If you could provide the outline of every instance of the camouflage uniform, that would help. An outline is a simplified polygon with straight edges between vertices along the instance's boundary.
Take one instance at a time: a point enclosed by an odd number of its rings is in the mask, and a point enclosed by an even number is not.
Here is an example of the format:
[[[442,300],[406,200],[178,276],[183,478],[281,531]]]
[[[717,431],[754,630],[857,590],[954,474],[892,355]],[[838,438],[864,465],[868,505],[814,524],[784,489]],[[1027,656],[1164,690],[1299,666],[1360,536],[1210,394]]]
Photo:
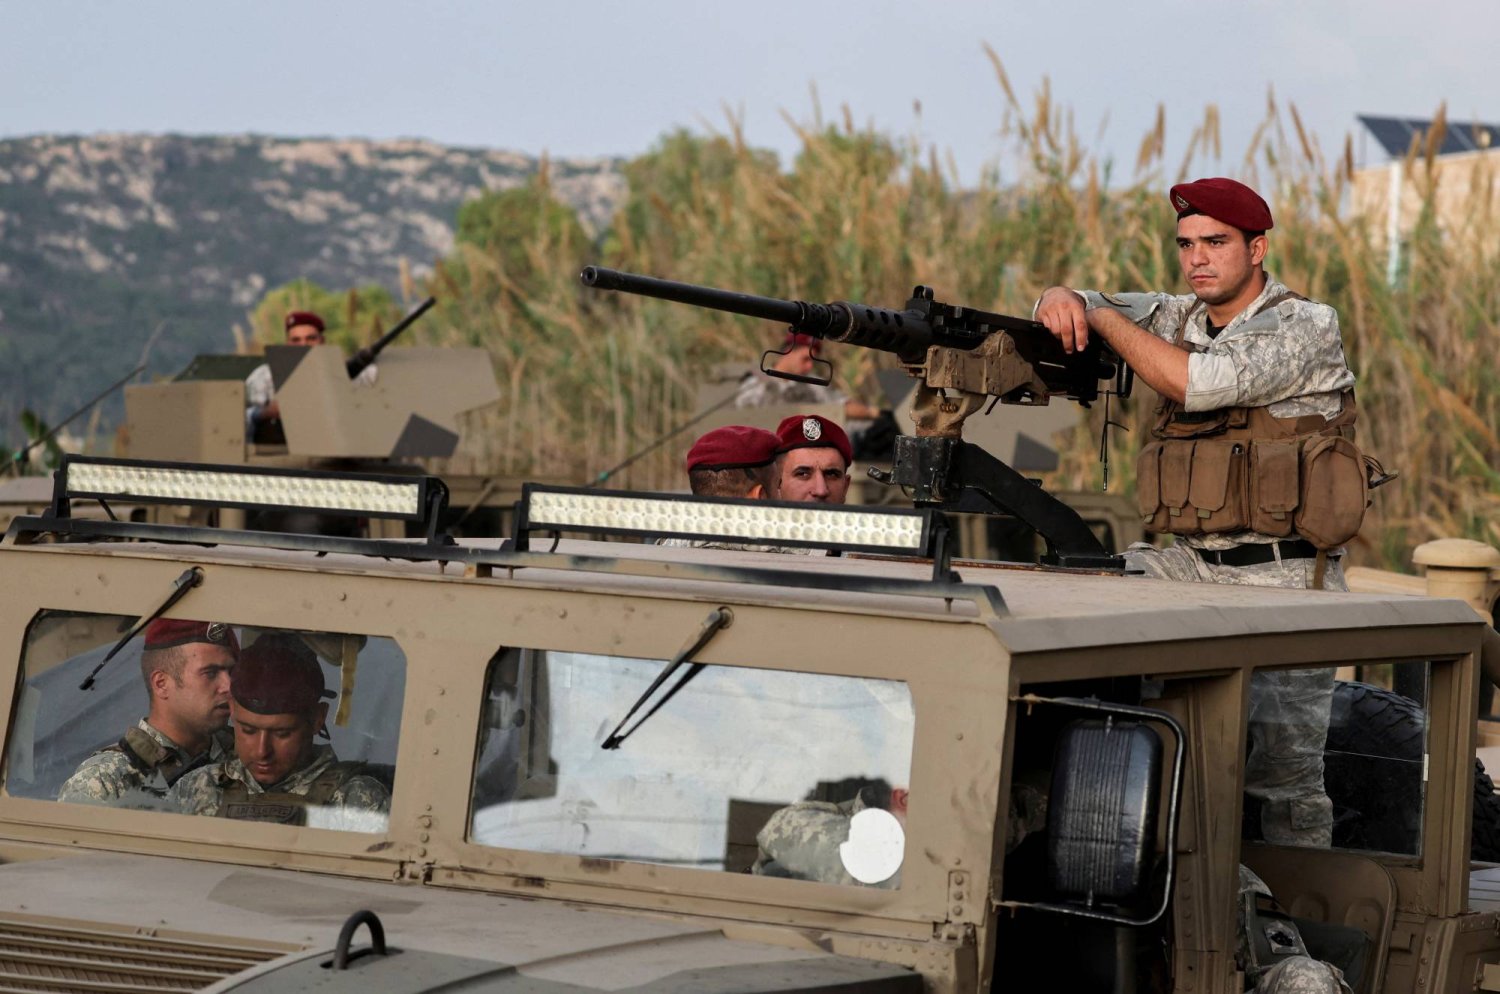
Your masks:
[[[1159,293],[1106,294],[1080,290],[1087,307],[1114,309],[1157,337],[1173,342],[1185,320],[1184,344],[1191,348],[1184,411],[1195,412],[1231,407],[1265,407],[1273,417],[1335,416],[1341,411],[1343,394],[1355,384],[1343,352],[1336,312],[1325,304],[1290,298],[1259,314],[1261,306],[1289,291],[1270,277],[1260,295],[1213,338],[1207,334],[1207,311],[1194,296]],[[1323,759],[1334,681],[1332,669],[1255,673],[1251,687],[1250,750],[1246,768],[1246,793],[1262,801],[1263,837],[1273,843],[1331,846],[1332,807],[1323,786]],[[1157,549],[1141,542],[1125,552],[1129,567],[1154,578],[1301,589],[1313,586],[1315,560],[1303,558],[1276,561],[1237,567],[1207,562],[1191,550],[1225,551],[1241,545],[1276,543],[1278,538],[1246,530],[1238,533],[1179,537],[1170,549]],[[1337,550],[1329,556],[1322,589],[1346,591]]]
[[[759,854],[750,871],[755,874],[854,886],[864,886],[845,870],[839,846],[848,840],[853,816],[870,806],[862,793],[846,802],[801,801],[776,811],[757,835]],[[899,888],[900,876],[898,872],[890,878],[873,886],[883,889]]]
[[[1148,332],[1172,342],[1185,317],[1188,322],[1183,344],[1195,350],[1189,357],[1185,412],[1202,412],[1228,407],[1266,407],[1272,416],[1289,419],[1314,414],[1330,419],[1341,411],[1343,393],[1353,387],[1355,379],[1345,359],[1335,310],[1325,304],[1290,298],[1257,315],[1262,305],[1288,292],[1288,288],[1269,276],[1261,294],[1213,338],[1207,336],[1207,307],[1195,307],[1197,296],[1160,293],[1105,294],[1095,291],[1077,291],[1088,307],[1116,310]],[[1194,548],[1224,550],[1243,544],[1276,542],[1277,538],[1252,532],[1178,538]]]
[[[140,732],[147,739],[130,753],[128,738],[138,738],[130,733],[119,743],[96,752],[84,760],[64,784],[58,795],[58,801],[126,807],[137,806],[147,807],[156,806],[179,778],[206,764],[221,762],[232,755],[232,739],[225,735],[211,737],[208,751],[197,756],[190,756],[172,740],[142,719],[130,732]],[[147,758],[151,751],[154,745],[161,755]]]
[[[735,408],[745,408],[784,405],[793,406],[804,406],[842,404],[847,400],[846,396],[829,385],[812,384],[772,377],[757,369],[738,389],[734,404]]]
[[[377,779],[359,773],[362,763],[339,763],[331,747],[322,745],[315,752],[312,761],[276,784],[266,787],[261,786],[237,758],[198,769],[179,780],[167,800],[183,813],[212,816],[253,818],[257,820],[287,820],[229,811],[225,799],[228,792],[244,793],[254,803],[257,795],[294,795],[307,798],[307,823],[319,827],[372,831],[383,830],[384,817],[389,811],[390,793]]]
[[[1238,960],[1244,972],[1247,989],[1255,994],[1351,994],[1340,969],[1306,955],[1287,956],[1269,967],[1258,964],[1251,944],[1249,911],[1257,896],[1271,897],[1271,891],[1254,872],[1241,864],[1239,868],[1239,895],[1237,920]]]

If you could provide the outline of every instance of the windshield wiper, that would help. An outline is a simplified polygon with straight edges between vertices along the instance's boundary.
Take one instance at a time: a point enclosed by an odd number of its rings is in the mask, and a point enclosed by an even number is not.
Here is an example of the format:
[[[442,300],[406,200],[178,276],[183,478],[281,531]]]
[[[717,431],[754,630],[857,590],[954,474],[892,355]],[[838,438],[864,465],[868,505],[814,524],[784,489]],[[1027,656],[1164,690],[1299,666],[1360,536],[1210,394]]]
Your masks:
[[[193,567],[184,571],[173,583],[172,589],[167,596],[154,610],[140,618],[93,669],[79,686],[80,691],[91,689],[99,672],[125,645],[148,625],[184,597],[189,590],[201,584],[204,574],[200,567]]]
[[[600,746],[604,749],[618,749],[620,745],[701,671],[707,665],[694,662],[678,681],[628,730],[622,732],[622,728],[636,712],[667,679],[706,646],[718,632],[729,626],[734,618],[729,607],[720,607],[710,612],[696,635],[685,644],[633,705]]]

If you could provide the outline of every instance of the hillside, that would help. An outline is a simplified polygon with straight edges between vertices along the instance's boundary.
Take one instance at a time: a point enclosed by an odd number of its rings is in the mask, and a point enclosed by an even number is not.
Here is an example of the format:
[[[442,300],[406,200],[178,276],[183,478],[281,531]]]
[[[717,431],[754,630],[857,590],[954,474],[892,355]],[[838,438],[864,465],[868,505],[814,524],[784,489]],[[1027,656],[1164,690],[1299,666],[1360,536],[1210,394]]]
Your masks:
[[[49,419],[59,418],[130,368],[157,327],[161,327],[147,375],[173,372],[196,352],[233,349],[232,327],[267,289],[303,276],[333,289],[376,282],[396,288],[399,259],[421,272],[452,247],[455,215],[460,202],[481,192],[517,186],[538,170],[536,158],[507,151],[448,147],[420,140],[379,141],[281,138],[253,136],[43,135],[0,141],[0,442],[16,439],[19,412],[28,406]],[[551,160],[552,187],[595,232],[608,223],[625,189],[618,160]],[[106,422],[119,417],[118,398],[104,409]]]

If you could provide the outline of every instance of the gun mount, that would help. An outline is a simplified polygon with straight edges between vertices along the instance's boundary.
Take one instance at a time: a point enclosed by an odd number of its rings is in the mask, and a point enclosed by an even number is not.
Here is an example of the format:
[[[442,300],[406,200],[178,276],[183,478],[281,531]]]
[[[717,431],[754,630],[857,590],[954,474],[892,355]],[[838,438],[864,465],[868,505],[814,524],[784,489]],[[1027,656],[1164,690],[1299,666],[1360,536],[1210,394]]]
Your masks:
[[[953,510],[1009,513],[1036,530],[1048,546],[1042,562],[1065,567],[1120,570],[1124,561],[1108,552],[1077,513],[987,451],[962,439],[963,421],[992,402],[1042,406],[1058,395],[1086,406],[1101,395],[1100,381],[1116,379],[1115,394],[1128,394],[1129,381],[1124,365],[1095,339],[1081,353],[1067,354],[1041,323],[938,301],[931,287],[917,286],[904,309],[897,310],[844,301],[823,304],[765,297],[588,266],[579,277],[585,286],[635,294],[785,323],[795,333],[895,354],[906,371],[920,382],[911,402],[916,435],[898,438],[891,472],[872,475],[882,483],[906,487],[916,504]]]

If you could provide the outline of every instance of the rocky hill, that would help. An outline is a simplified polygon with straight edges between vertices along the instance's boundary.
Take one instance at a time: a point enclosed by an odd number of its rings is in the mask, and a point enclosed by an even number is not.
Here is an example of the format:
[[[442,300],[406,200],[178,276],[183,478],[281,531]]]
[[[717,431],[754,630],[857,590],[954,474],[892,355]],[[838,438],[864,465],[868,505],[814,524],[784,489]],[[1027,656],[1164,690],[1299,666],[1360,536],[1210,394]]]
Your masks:
[[[148,375],[176,371],[196,352],[232,350],[231,329],[266,289],[302,277],[335,288],[373,282],[396,288],[399,261],[404,257],[418,273],[451,248],[459,203],[479,193],[521,184],[539,168],[536,158],[512,152],[443,146],[420,140],[379,141],[275,138],[255,136],[34,136],[0,141],[0,442],[15,442],[23,407],[56,420],[128,370],[158,327]],[[625,189],[619,160],[551,160],[552,187],[595,232],[607,224]],[[106,422],[119,417],[118,397],[104,409]]]

